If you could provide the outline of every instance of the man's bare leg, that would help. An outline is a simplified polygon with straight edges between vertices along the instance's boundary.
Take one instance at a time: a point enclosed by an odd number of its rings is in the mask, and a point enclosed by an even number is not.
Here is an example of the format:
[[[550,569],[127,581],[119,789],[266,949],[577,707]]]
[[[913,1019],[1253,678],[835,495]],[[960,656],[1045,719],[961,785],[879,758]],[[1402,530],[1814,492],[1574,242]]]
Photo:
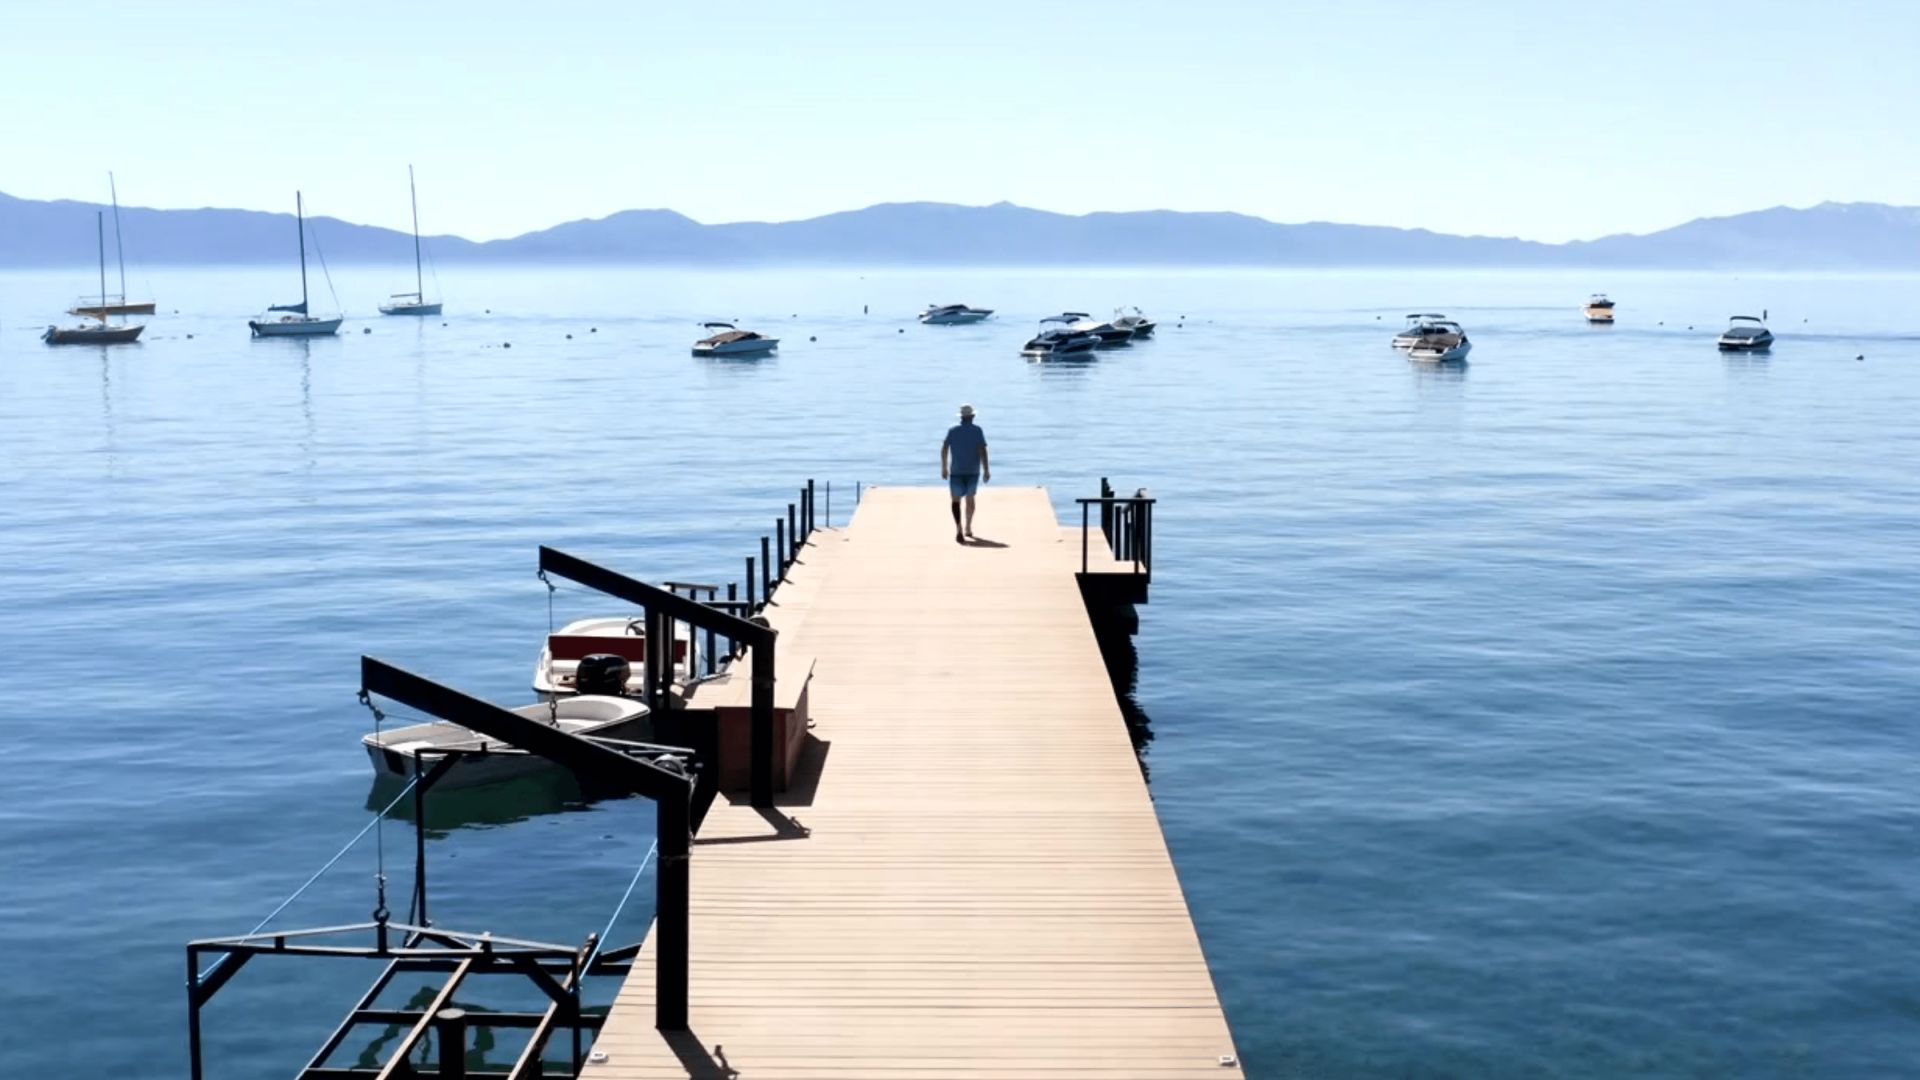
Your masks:
[[[973,538],[972,521],[974,516],[976,500],[974,495],[965,496],[965,510],[964,535],[969,539]]]
[[[956,529],[956,542],[961,541],[963,537],[961,501],[958,497],[951,500],[951,510]]]

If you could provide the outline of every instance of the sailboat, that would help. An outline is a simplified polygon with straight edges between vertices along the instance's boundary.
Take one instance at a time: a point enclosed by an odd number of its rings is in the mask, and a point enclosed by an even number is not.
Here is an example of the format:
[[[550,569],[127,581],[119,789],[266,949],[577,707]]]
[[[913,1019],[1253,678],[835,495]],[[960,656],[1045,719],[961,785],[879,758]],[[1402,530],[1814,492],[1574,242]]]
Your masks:
[[[336,334],[344,317],[320,318],[309,314],[304,235],[304,213],[301,193],[296,192],[296,210],[300,257],[302,299],[298,304],[268,306],[268,312],[286,312],[278,319],[250,320],[248,324],[255,337],[280,336],[320,336]]]
[[[415,187],[413,169],[410,164],[409,169],[410,198],[412,205],[413,235],[416,263],[416,292],[410,293],[392,294],[387,302],[380,305],[380,311],[385,315],[401,315],[424,316],[438,315],[442,313],[442,305],[440,301],[428,302],[424,297],[421,264],[421,247],[418,221],[417,194]]]
[[[84,299],[74,307],[69,309],[69,314],[99,318],[107,315],[154,314],[157,305],[151,300],[137,301],[129,300],[126,291],[125,262],[120,218],[117,202],[117,191],[111,171],[109,177],[113,215],[115,219],[116,253],[118,261],[120,293],[112,297],[102,295],[98,303],[89,303]]]
[[[144,324],[109,324],[104,313],[92,315],[99,321],[70,327],[48,326],[41,339],[51,345],[80,344],[106,344],[129,343],[136,341],[144,329]],[[107,306],[106,280],[104,258],[104,213],[96,211],[96,216],[99,251],[100,298],[99,308],[103,313]]]

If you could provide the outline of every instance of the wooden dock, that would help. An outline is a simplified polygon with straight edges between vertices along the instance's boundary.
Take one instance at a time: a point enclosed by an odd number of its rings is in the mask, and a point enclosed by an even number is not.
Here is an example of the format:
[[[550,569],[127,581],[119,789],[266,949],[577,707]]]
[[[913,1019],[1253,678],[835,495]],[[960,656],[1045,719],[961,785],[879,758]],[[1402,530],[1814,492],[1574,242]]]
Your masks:
[[[1075,577],[1081,568],[1081,527],[1061,525],[1045,490],[993,488],[981,492],[974,545],[955,544],[944,488],[869,488],[847,528],[814,530],[764,614],[779,633],[777,660],[783,686],[807,670],[811,731],[793,782],[770,811],[730,797],[715,802],[693,844],[689,1032],[656,1032],[652,933],[608,1017],[583,1075],[601,1080],[937,1080],[1134,1080],[1239,1077],[1236,1052]],[[695,691],[691,706],[726,706],[746,694],[745,679],[721,680]],[[1095,529],[1092,570],[1124,570],[1101,545]]]

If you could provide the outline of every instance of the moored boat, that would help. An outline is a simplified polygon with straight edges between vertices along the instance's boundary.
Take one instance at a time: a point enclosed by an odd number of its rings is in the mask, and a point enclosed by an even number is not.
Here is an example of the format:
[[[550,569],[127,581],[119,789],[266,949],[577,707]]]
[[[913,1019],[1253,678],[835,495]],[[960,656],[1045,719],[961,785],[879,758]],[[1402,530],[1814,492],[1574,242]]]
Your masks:
[[[1061,317],[1068,321],[1069,328],[1082,333],[1090,334],[1097,338],[1097,347],[1105,348],[1128,344],[1135,335],[1131,329],[1117,326],[1113,322],[1096,320],[1087,313],[1081,312],[1064,312]]]
[[[100,318],[112,315],[153,314],[157,308],[154,300],[130,300],[127,295],[122,226],[117,204],[117,188],[113,174],[109,172],[111,206],[115,222],[116,254],[118,264],[120,292],[116,295],[105,294],[104,287],[98,300],[91,302],[85,297],[67,312],[71,315]],[[137,329],[133,336],[138,337]]]
[[[268,314],[281,313],[279,318],[268,318],[249,321],[248,325],[254,337],[325,336],[335,334],[343,322],[343,316],[337,315],[327,319],[309,314],[308,285],[307,281],[303,201],[301,193],[296,192],[296,211],[299,246],[302,299],[298,304],[268,306]]]
[[[1731,316],[1729,326],[1718,339],[1718,348],[1724,351],[1762,351],[1770,349],[1774,341],[1774,337],[1762,318],[1748,315]]]
[[[1463,332],[1457,339],[1429,338],[1413,345],[1406,353],[1410,361],[1426,363],[1446,363],[1464,361],[1471,350],[1471,343]]]
[[[532,688],[544,698],[577,693],[581,662],[587,656],[608,655],[621,657],[629,663],[621,692],[639,695],[644,692],[647,654],[643,619],[615,616],[588,618],[574,621],[549,635],[542,645],[533,673]],[[677,632],[674,647],[674,661],[677,675],[684,675],[689,642],[683,634]],[[613,688],[592,687],[597,693]]]
[[[696,342],[692,348],[693,355],[749,355],[769,352],[777,349],[778,339],[764,336],[754,331],[744,331],[727,322],[708,322],[702,324],[703,329],[716,331],[711,335]]]
[[[1022,347],[1021,355],[1031,358],[1042,359],[1090,352],[1099,345],[1099,338],[1095,335],[1071,328],[1075,318],[1067,315],[1046,317],[1040,320],[1038,333]]]
[[[1406,350],[1428,337],[1450,335],[1459,331],[1458,325],[1439,313],[1415,313],[1406,316],[1406,325],[1391,341],[1392,348]]]
[[[1125,309],[1116,308],[1114,317],[1111,321],[1112,326],[1129,330],[1134,341],[1151,337],[1156,326],[1155,321],[1145,316],[1139,307],[1133,307],[1130,314],[1125,313]]]
[[[1614,320],[1615,303],[1603,294],[1593,294],[1583,309],[1583,314],[1590,323],[1601,324],[1611,324]]]
[[[974,323],[984,320],[993,314],[992,309],[977,309],[964,304],[950,304],[946,305],[930,305],[918,317],[922,323],[930,325],[960,325]]]
[[[409,165],[410,202],[412,209],[413,241],[416,265],[416,290],[410,293],[391,294],[387,302],[378,305],[382,315],[399,316],[432,316],[442,314],[442,303],[438,301],[429,301],[425,298],[422,271],[421,243],[418,224],[417,193],[415,188],[413,167]]]
[[[457,756],[458,760],[435,786],[440,789],[490,783],[539,772],[552,766],[545,759],[451,722],[437,721],[402,726],[368,733],[361,739],[377,777],[398,780],[412,779],[417,770],[432,768],[443,756]],[[546,722],[570,735],[646,741],[651,735],[648,707],[640,701],[609,695],[576,695],[514,708],[512,712],[527,719]]]
[[[144,324],[111,324],[107,322],[107,299],[104,263],[104,214],[96,212],[97,239],[99,255],[100,291],[99,313],[91,316],[98,321],[67,327],[51,325],[41,335],[43,342],[50,345],[122,344],[136,341],[144,329]]]

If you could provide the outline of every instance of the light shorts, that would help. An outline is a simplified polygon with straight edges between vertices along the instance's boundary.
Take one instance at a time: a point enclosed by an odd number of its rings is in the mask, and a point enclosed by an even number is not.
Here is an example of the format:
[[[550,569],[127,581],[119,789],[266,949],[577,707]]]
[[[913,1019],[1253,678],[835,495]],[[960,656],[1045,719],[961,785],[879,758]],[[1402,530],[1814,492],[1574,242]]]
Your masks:
[[[951,496],[956,499],[975,495],[978,489],[980,477],[978,473],[952,473],[949,479],[949,484]]]

